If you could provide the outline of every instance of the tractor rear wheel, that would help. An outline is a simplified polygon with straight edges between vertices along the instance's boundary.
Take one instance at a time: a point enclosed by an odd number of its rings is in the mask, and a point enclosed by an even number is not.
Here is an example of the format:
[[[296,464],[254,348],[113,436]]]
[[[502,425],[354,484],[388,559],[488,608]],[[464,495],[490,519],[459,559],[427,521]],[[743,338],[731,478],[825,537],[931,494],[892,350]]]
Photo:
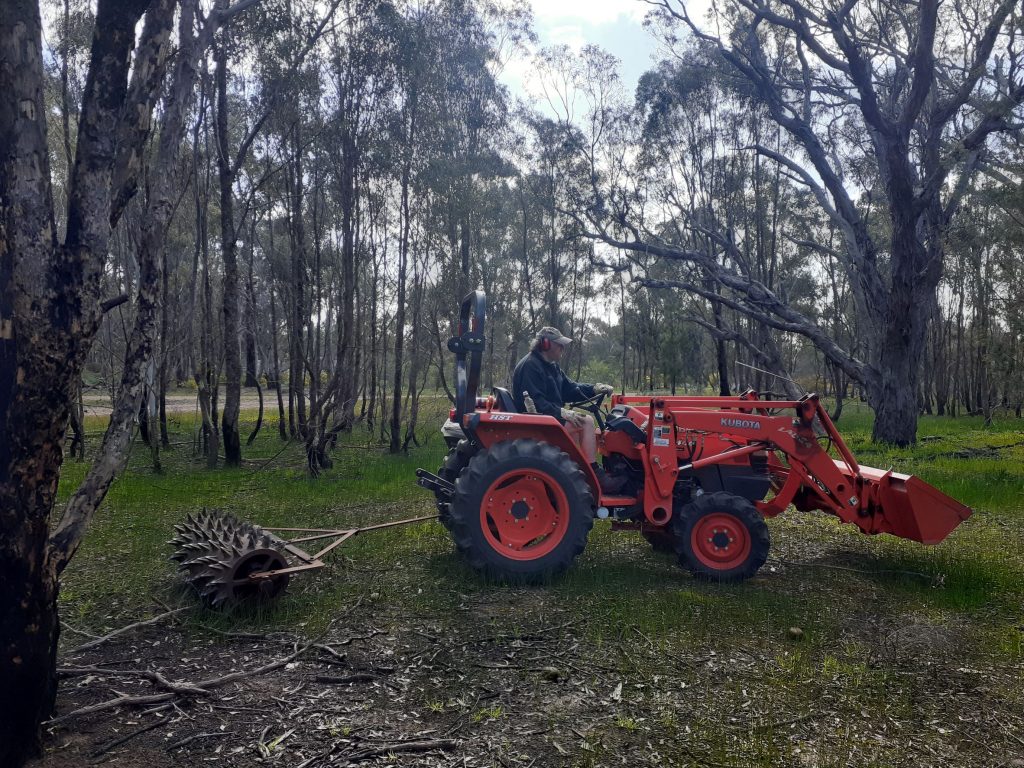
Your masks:
[[[729,493],[718,492],[698,496],[680,509],[674,524],[675,548],[680,564],[698,577],[710,580],[731,582],[740,581],[754,576],[766,561],[770,545],[770,535],[762,515],[749,500]]]
[[[437,474],[441,478],[453,484],[474,455],[474,446],[468,439],[461,439],[455,447],[451,448]],[[446,528],[451,529],[450,498],[446,495],[435,491],[439,513],[439,520]]]
[[[592,493],[581,469],[568,455],[553,445],[528,438],[498,443],[475,455],[455,482],[456,490],[450,507],[451,527],[457,548],[474,569],[496,580],[518,583],[543,581],[567,569],[584,548],[594,517]]]

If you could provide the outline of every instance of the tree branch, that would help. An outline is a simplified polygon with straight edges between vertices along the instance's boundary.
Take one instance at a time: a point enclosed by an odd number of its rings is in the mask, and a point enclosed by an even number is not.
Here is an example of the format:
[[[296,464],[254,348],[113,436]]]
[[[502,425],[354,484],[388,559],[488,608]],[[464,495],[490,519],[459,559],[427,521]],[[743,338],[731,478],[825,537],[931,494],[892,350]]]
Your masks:
[[[154,0],[146,14],[142,35],[133,63],[131,81],[117,127],[117,151],[112,180],[112,197],[110,215],[110,227],[116,226],[127,204],[136,193],[143,149],[152,127],[152,114],[160,93],[160,85],[163,79],[177,0]]]
[[[975,49],[975,53],[968,73],[958,89],[948,98],[937,102],[929,118],[929,124],[933,126],[933,130],[940,130],[948,121],[968,100],[987,68],[987,64],[1006,19],[1019,0],[1003,0],[996,9]]]
[[[922,108],[935,80],[935,61],[933,52],[938,14],[938,0],[920,0],[919,9],[921,17],[918,27],[918,37],[910,64],[914,73],[910,91],[898,121],[899,131],[904,135],[908,135]]]
[[[697,264],[719,283],[742,296],[744,301],[736,301],[691,284],[678,281],[647,278],[638,279],[638,283],[648,287],[681,289],[724,304],[773,328],[799,334],[809,339],[828,357],[858,382],[865,383],[873,381],[876,374],[868,365],[855,358],[843,349],[822,329],[810,319],[781,300],[768,288],[759,282],[726,270],[708,255],[697,251],[639,241],[621,241],[605,233],[594,232],[584,228],[583,235],[623,250],[646,253],[668,259]]]

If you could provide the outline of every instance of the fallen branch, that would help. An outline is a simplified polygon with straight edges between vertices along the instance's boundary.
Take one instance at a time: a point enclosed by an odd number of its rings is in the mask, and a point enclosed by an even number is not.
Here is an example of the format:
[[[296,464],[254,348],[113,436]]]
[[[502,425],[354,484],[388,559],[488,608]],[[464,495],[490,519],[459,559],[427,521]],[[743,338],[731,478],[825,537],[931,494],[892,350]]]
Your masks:
[[[180,695],[206,695],[211,690],[247,677],[256,676],[275,670],[293,661],[307,651],[313,644],[309,644],[288,656],[254,669],[234,672],[218,678],[213,678],[192,684],[186,683],[175,684],[165,680],[163,681],[174,687],[170,692],[158,694],[132,696],[125,694],[120,694],[115,698],[77,709],[48,721],[46,725],[54,725],[79,716],[91,714],[123,706],[135,706],[155,704],[170,701]],[[159,673],[144,673],[142,676],[159,675]],[[109,669],[110,674],[116,672]]]
[[[334,684],[340,685],[361,682],[374,682],[380,680],[380,676],[369,673],[356,673],[343,676],[317,675],[315,679],[317,683]]]
[[[165,747],[165,751],[171,752],[184,747],[193,742],[201,739],[217,737],[229,735],[233,735],[233,731],[217,731],[215,732],[193,734],[188,736]]]
[[[289,644],[293,641],[283,638],[276,638],[263,634],[239,632],[228,632],[203,624],[203,628],[226,637],[237,639],[246,639],[255,641],[279,644]],[[383,632],[375,632],[370,635],[349,637],[345,640],[331,643],[318,643],[313,646],[314,649],[321,651],[333,657],[341,663],[347,663],[347,655],[340,653],[333,648],[334,645],[348,645],[355,639],[367,639]]]
[[[115,669],[92,666],[86,667],[67,667],[57,668],[58,676],[70,676],[88,674],[123,676],[135,676],[147,679],[164,689],[171,692],[189,695],[205,695],[208,690],[186,683],[177,683],[169,680],[158,671],[150,670],[131,670]]]
[[[106,744],[90,754],[90,758],[94,759],[103,755],[122,745],[137,736],[155,729],[169,722],[165,719],[159,719],[129,733]]]
[[[76,647],[68,652],[72,654],[79,653],[94,648],[111,639],[137,628],[154,624],[159,622],[166,618],[183,612],[190,609],[190,607],[182,607],[176,609],[170,610],[153,618],[133,623],[118,629],[108,634]]]
[[[380,745],[354,753],[346,757],[349,763],[366,760],[390,754],[409,753],[421,753],[436,750],[441,750],[445,751],[453,749],[459,744],[455,739],[438,739],[432,740],[411,741]]]
[[[116,697],[77,709],[48,721],[44,724],[51,726],[79,716],[92,714],[124,706],[133,706],[159,704],[171,701],[182,695],[206,695],[212,690],[248,677],[261,675],[289,664],[319,643],[333,627],[335,623],[361,604],[361,597],[349,608],[333,620],[322,633],[290,655],[251,670],[241,670],[218,677],[191,683],[174,683],[167,680],[159,672],[120,670],[122,674],[139,674],[152,680],[161,686],[170,688],[170,692],[146,695],[129,695],[121,693]],[[106,674],[118,674],[118,670],[102,670]]]

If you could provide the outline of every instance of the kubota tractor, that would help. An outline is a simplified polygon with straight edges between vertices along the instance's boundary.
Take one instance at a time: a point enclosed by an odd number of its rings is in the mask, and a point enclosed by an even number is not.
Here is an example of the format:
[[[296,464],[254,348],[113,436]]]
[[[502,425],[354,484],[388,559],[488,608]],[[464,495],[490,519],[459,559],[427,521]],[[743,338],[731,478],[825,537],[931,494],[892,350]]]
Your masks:
[[[609,519],[614,529],[638,530],[656,549],[675,551],[681,565],[700,577],[731,582],[752,577],[766,561],[771,539],[764,520],[789,508],[827,511],[869,534],[886,533],[928,544],[940,543],[972,510],[917,478],[858,465],[814,393],[795,401],[763,400],[752,390],[736,397],[612,396],[610,411],[602,410],[603,396],[576,405],[592,413],[598,424],[598,449],[606,472],[626,477],[624,489],[614,495],[603,494],[595,473],[561,423],[551,416],[517,412],[510,393],[497,387],[488,398],[477,398],[484,341],[486,297],[480,290],[467,296],[461,307],[458,335],[447,342],[456,359],[456,402],[444,433],[452,448],[437,474],[418,469],[418,484],[434,492],[441,522],[450,530],[459,551],[476,570],[499,580],[534,583],[565,570],[582,551],[595,518]]]

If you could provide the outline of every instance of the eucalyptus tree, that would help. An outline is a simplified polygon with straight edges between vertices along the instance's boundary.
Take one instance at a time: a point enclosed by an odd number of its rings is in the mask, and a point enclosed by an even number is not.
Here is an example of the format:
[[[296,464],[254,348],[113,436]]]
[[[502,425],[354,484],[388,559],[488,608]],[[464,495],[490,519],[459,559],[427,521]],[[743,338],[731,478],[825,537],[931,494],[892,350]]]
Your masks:
[[[0,18],[0,228],[0,410],[4,437],[0,444],[0,568],[5,586],[0,606],[0,687],[19,696],[0,696],[0,763],[17,766],[40,749],[38,725],[52,710],[56,690],[57,600],[59,577],[76,552],[90,518],[122,462],[125,434],[139,394],[141,373],[152,351],[161,281],[162,246],[170,208],[168,184],[150,190],[145,211],[137,316],[115,412],[98,460],[51,533],[49,519],[55,503],[69,403],[106,308],[115,303],[103,297],[103,276],[112,231],[137,191],[153,110],[160,94],[177,3],[172,0],[115,4],[101,0],[97,10],[63,217],[65,234],[59,241],[48,150],[40,14],[36,3],[9,4]],[[165,105],[171,117],[157,152],[157,168],[166,169],[176,153],[188,100],[198,44],[191,33],[195,7],[190,1],[183,7],[179,57]],[[216,11],[207,22],[211,30],[250,2]],[[136,24],[145,21],[136,46]]]
[[[718,20],[725,33],[720,37],[707,32],[677,0],[652,0],[669,46],[684,45],[678,29],[711,45],[725,63],[752,85],[757,98],[800,151],[795,156],[761,143],[748,148],[781,166],[810,191],[842,235],[842,248],[837,248],[862,324],[864,360],[843,347],[817,322],[760,281],[709,260],[706,255],[666,238],[645,218],[629,195],[606,195],[615,210],[590,219],[592,236],[623,249],[701,264],[731,296],[732,307],[771,327],[805,336],[837,367],[861,384],[876,415],[873,438],[903,445],[916,440],[919,365],[944,266],[943,239],[993,134],[1010,129],[1024,94],[1018,39],[1020,8],[1013,0],[980,3],[926,1],[913,6],[881,0],[858,3],[731,0]],[[884,226],[870,227],[858,191],[883,201]],[[728,230],[709,233],[724,252],[735,255],[738,243]],[[868,165],[877,184],[858,185],[858,169]]]
[[[355,408],[358,392],[361,346],[359,337],[358,274],[366,248],[360,241],[364,211],[363,201],[371,193],[368,188],[372,167],[367,158],[380,134],[380,128],[394,115],[389,96],[397,75],[395,64],[398,41],[394,13],[378,2],[362,0],[345,5],[346,20],[340,35],[336,29],[331,38],[329,78],[333,91],[331,126],[324,139],[332,162],[332,183],[340,215],[341,240],[335,376],[338,380],[334,408],[332,433],[351,429],[355,420]]]
[[[223,266],[223,343],[225,374],[225,400],[222,415],[222,432],[226,465],[238,465],[241,461],[241,444],[238,424],[242,382],[240,303],[241,296],[237,249],[240,231],[244,231],[244,218],[250,211],[250,202],[244,203],[241,211],[236,212],[236,186],[255,142],[268,120],[282,102],[302,91],[294,87],[302,79],[304,62],[317,45],[340,5],[340,0],[335,0],[325,8],[316,7],[304,8],[295,2],[265,7],[247,37],[228,27],[223,31],[214,52],[215,127],[220,226],[220,247]],[[245,51],[250,60],[271,67],[278,62],[277,74],[251,104],[245,104],[245,90],[233,99],[252,111],[245,120],[230,120],[232,96],[228,87],[232,51],[236,56]],[[304,181],[299,156],[294,180],[297,200],[301,203]],[[276,48],[282,61],[267,60],[266,53]],[[293,132],[292,137],[299,153],[302,145],[301,134]],[[300,226],[303,212],[300,206],[294,213]],[[218,0],[218,9],[225,5],[226,0]]]

